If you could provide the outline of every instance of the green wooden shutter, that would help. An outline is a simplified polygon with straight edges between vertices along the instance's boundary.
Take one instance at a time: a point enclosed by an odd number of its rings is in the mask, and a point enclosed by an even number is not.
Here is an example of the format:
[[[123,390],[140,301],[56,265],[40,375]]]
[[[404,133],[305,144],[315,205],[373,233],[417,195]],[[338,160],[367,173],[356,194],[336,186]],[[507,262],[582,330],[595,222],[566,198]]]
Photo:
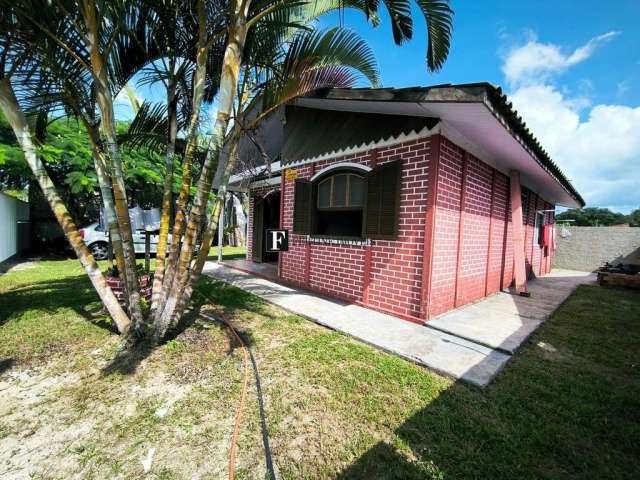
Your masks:
[[[392,238],[397,236],[398,228],[400,200],[401,176],[402,165],[401,161],[393,161],[380,166],[368,173],[366,178],[367,192],[365,204],[364,225],[364,236],[371,238]]]
[[[307,235],[311,233],[312,218],[311,217],[313,201],[312,196],[313,190],[311,182],[307,180],[295,180],[294,207],[293,232],[297,234],[302,234]]]

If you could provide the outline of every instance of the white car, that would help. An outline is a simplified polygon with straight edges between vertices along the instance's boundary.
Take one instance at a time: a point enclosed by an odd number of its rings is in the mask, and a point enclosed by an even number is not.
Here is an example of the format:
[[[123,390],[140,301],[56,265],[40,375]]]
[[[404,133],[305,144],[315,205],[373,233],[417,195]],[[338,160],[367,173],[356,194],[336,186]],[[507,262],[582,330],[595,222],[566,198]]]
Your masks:
[[[79,232],[96,260],[104,260],[108,258],[108,234],[97,221],[86,227],[82,228]],[[133,232],[134,248],[136,254],[145,254],[145,234],[144,230],[138,230]],[[150,249],[151,253],[155,254],[157,250],[158,239],[158,235],[151,235],[150,242]],[[171,236],[169,234],[169,243]]]

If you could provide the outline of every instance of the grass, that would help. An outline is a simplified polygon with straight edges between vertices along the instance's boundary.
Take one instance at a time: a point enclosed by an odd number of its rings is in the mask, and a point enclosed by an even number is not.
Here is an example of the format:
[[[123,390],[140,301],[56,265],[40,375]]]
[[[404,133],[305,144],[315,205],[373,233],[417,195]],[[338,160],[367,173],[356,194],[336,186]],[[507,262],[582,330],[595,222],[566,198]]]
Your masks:
[[[223,248],[223,260],[228,260],[245,258],[246,254],[246,247],[234,247],[228,246]],[[213,260],[217,259],[218,247],[212,247],[209,254],[208,259]]]
[[[581,286],[541,327],[487,389],[481,390],[443,377],[287,313],[233,287],[205,280],[199,287],[215,300],[216,307],[205,307],[234,322],[255,351],[261,375],[274,460],[283,479],[338,478],[342,479],[507,478],[639,478],[640,472],[640,380],[637,355],[640,342],[640,293],[594,286]],[[241,380],[241,356],[224,328],[200,320],[145,359],[133,372],[106,375],[99,369],[115,355],[118,340],[99,313],[96,298],[75,261],[39,262],[36,267],[0,276],[0,359],[13,358],[17,369],[38,366],[48,376],[64,372],[84,376],[82,380],[59,385],[48,411],[35,413],[49,422],[74,426],[93,417],[92,427],[67,445],[66,456],[76,460],[65,466],[64,476],[142,478],[139,460],[153,444],[158,450],[150,478],[218,478],[226,476],[226,457]],[[264,478],[265,471],[256,398],[252,381],[239,444],[238,478]],[[0,442],[35,427],[0,416]],[[160,419],[154,412],[169,404],[169,415]]]

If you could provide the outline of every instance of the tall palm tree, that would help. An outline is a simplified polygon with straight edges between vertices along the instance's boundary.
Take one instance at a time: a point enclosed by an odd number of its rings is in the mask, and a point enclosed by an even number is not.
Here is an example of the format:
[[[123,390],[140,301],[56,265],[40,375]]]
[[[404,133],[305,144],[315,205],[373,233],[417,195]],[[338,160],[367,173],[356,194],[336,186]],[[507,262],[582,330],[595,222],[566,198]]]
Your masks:
[[[28,90],[34,86],[42,84],[42,79],[37,74],[35,80],[31,74],[36,68],[28,54],[27,46],[19,41],[22,26],[18,24],[14,16],[5,11],[0,17],[0,29],[5,34],[0,37],[0,108],[14,132],[25,157],[26,161],[52,210],[100,298],[120,332],[127,332],[130,322],[126,313],[121,307],[113,293],[107,285],[103,275],[85,243],[38,154],[37,144],[34,134],[16,94],[13,82],[20,84],[24,90]]]
[[[13,26],[3,22],[3,35],[16,41],[0,52],[0,59],[11,49],[17,58],[25,58],[24,76],[14,77],[18,83],[52,85],[66,93],[61,104],[83,120],[94,149],[101,190],[106,203],[113,191],[114,235],[121,238],[122,251],[119,265],[128,296],[128,308],[134,332],[143,334],[147,323],[153,324],[153,336],[158,341],[181,316],[188,303],[210,247],[230,174],[238,163],[237,149],[239,138],[283,102],[319,87],[352,85],[361,78],[376,86],[378,77],[374,56],[364,41],[355,34],[341,28],[316,32],[314,20],[330,10],[348,8],[361,11],[376,26],[380,9],[388,9],[395,43],[400,43],[412,37],[411,3],[407,0],[315,0],[171,0],[132,2],[124,0],[25,0],[17,3],[0,0],[4,18],[12,18]],[[150,315],[145,319],[140,306],[136,270],[119,138],[116,131],[113,103],[117,93],[137,75],[147,82],[160,81],[166,89],[166,108],[142,104],[132,125],[128,141],[141,142],[152,141],[164,146],[166,174],[163,192],[160,243]],[[449,51],[452,13],[446,0],[415,0],[427,20],[427,69],[440,69]],[[177,162],[181,160],[182,174],[170,247],[168,242],[173,173]],[[203,149],[203,107],[215,100],[217,114],[208,143]],[[210,203],[214,173],[222,180],[214,203]],[[259,115],[246,119],[247,105],[259,105]],[[220,156],[224,145],[230,155]],[[21,108],[18,99],[11,108]]]
[[[228,187],[228,180],[237,163],[237,144],[240,137],[237,119],[232,130],[228,132],[234,109],[241,118],[242,105],[238,105],[236,97],[240,83],[255,71],[255,59],[261,56],[261,46],[269,53],[281,50],[291,32],[290,25],[296,17],[307,20],[336,6],[329,0],[321,0],[300,6],[295,0],[229,0],[227,37],[220,77],[220,89],[217,114],[213,129],[213,135],[202,170],[195,199],[172,285],[165,284],[164,297],[166,301],[157,323],[156,333],[162,335],[165,327],[181,317],[195,283],[200,276]],[[273,88],[266,90],[267,98],[272,100],[272,107],[313,89],[324,80],[321,76],[327,74],[326,67],[340,69],[332,52],[315,65],[310,57],[297,58],[293,54],[289,62],[283,62],[285,73],[289,68],[293,75],[282,74],[270,77]],[[416,0],[417,4],[423,13],[427,23],[427,68],[433,71],[439,69],[446,59],[449,49],[453,14],[447,0]],[[413,33],[410,0],[388,0],[383,3],[391,20],[394,41],[399,44],[411,38]],[[191,260],[195,248],[197,227],[201,221],[209,195],[214,166],[221,181],[212,214],[208,219],[198,259],[192,265]],[[339,4],[337,8],[355,8],[364,12],[369,19],[376,23],[381,5],[379,0],[348,0]],[[348,43],[334,42],[333,47],[344,46],[340,56],[343,61],[358,50]],[[226,142],[231,153],[222,162],[220,154]],[[306,53],[304,46],[311,46],[315,41],[301,41],[300,54]],[[328,38],[317,42],[317,46],[332,42]],[[284,52],[297,52],[297,45],[294,46]],[[311,65],[310,70],[301,72],[307,65]],[[361,66],[349,65],[359,70]]]

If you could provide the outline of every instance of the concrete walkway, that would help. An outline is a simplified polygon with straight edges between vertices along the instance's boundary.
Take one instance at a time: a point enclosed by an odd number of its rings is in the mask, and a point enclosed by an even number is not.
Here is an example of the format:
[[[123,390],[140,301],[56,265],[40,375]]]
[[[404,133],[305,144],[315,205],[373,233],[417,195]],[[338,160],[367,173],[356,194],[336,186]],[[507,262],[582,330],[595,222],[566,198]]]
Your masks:
[[[565,296],[560,300],[560,293],[556,295],[558,304],[538,299],[539,305],[531,302],[530,314],[540,316],[536,318],[523,317],[519,320],[515,319],[514,307],[509,307],[509,302],[520,306],[521,297],[500,294],[465,308],[471,309],[487,302],[493,302],[487,309],[491,320],[482,322],[483,327],[469,328],[464,321],[464,315],[458,315],[463,309],[438,317],[439,328],[430,328],[404,321],[395,317],[341,301],[328,299],[304,290],[288,287],[251,274],[212,262],[206,262],[204,270],[205,274],[233,285],[258,296],[287,310],[310,319],[319,324],[344,333],[362,341],[427,367],[440,373],[482,387],[486,386],[511,357],[508,352],[520,337],[520,344],[541,322],[560,302],[566,298],[579,282],[566,280],[560,286]],[[472,311],[474,319],[483,318],[482,310]],[[492,330],[496,325],[500,325],[498,334],[488,334],[485,330]],[[506,319],[507,326],[501,326],[501,319]],[[585,279],[584,273],[580,278]]]
[[[579,284],[596,282],[596,275],[591,273],[554,269],[551,273],[527,283],[531,297],[524,297],[502,292],[479,301],[445,313],[429,320],[428,326],[511,354],[537,329],[539,325],[551,315]]]

